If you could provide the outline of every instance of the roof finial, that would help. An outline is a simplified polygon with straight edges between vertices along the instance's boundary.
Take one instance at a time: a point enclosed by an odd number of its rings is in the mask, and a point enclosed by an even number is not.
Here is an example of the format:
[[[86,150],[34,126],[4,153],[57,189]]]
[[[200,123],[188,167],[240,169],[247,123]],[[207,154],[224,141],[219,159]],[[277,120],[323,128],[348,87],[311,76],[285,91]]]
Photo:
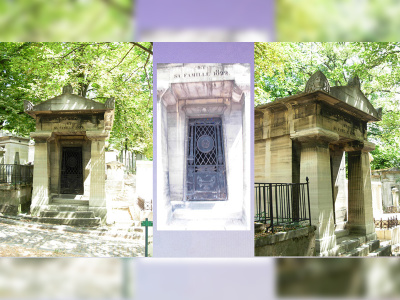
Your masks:
[[[306,83],[305,92],[308,93],[320,90],[324,91],[327,93],[331,92],[330,91],[330,86],[328,81],[325,75],[319,70],[315,73],[314,73]]]
[[[67,85],[63,87],[62,95],[63,94],[68,94],[66,93],[70,94],[73,94],[73,89],[71,84],[67,84]]]

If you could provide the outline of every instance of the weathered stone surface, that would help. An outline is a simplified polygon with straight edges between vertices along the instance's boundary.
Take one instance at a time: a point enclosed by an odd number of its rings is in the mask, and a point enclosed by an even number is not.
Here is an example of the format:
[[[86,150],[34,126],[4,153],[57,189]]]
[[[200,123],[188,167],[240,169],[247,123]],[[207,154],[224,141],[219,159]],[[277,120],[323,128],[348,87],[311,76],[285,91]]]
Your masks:
[[[316,230],[316,226],[310,226],[310,227],[287,231],[260,237],[255,239],[255,256],[315,256],[316,252],[315,243],[315,235],[314,231]]]

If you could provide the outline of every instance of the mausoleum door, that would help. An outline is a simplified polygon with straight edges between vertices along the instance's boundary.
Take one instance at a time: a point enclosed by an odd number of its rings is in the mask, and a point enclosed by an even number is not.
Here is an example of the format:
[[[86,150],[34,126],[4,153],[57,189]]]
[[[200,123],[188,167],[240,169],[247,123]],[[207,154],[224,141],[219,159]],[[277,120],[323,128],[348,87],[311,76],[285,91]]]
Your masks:
[[[221,118],[202,118],[200,119],[189,119],[188,134],[187,178],[187,200],[209,201],[222,200],[226,200],[227,194],[226,174],[224,149],[222,123]]]
[[[61,175],[60,182],[60,193],[63,194],[79,194],[79,195],[84,193],[83,184],[83,176],[82,153],[82,147],[63,147],[62,150]]]

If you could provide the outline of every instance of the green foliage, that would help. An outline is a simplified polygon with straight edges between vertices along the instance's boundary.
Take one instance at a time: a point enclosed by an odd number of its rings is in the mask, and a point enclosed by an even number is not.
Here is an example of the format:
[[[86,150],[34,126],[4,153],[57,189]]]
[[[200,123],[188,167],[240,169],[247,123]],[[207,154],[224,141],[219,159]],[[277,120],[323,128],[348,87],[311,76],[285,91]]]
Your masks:
[[[325,75],[332,86],[345,85],[352,76],[359,76],[361,84],[361,89],[371,102],[375,108],[381,107],[383,112],[381,121],[374,124],[369,124],[369,139],[378,145],[372,153],[374,160],[372,164],[373,169],[396,167],[400,166],[400,64],[399,60],[400,50],[400,43],[349,43],[340,42],[336,43],[255,43],[255,105],[273,101],[279,98],[289,96],[304,91],[306,82],[315,71],[321,70]]]
[[[63,86],[69,83],[73,86],[74,92],[84,97],[104,103],[108,97],[115,97],[116,101],[114,124],[110,139],[110,143],[117,149],[125,149],[144,154],[148,157],[152,158],[152,43],[4,43],[0,43],[1,66],[0,89],[0,126],[21,135],[28,135],[30,131],[34,130],[34,120],[23,112],[23,100],[28,100],[36,104],[60,94]]]
[[[56,41],[60,40],[67,41],[128,41],[132,38],[133,32],[133,26],[132,21],[134,1],[130,0],[56,0],[52,1],[36,0],[2,0],[0,4],[0,40],[5,41]]]

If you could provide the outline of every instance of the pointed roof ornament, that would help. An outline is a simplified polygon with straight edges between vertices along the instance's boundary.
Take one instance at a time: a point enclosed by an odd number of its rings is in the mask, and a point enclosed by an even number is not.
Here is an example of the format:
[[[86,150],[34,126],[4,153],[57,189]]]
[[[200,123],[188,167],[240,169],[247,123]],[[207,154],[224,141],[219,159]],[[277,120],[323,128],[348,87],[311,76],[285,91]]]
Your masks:
[[[63,87],[62,94],[68,94],[66,93],[70,94],[73,94],[73,89],[71,84],[69,84]]]
[[[318,71],[314,73],[306,83],[305,92],[308,93],[320,90],[325,91],[323,92],[329,93],[330,91],[330,86],[328,81],[325,75],[319,70]]]
[[[357,75],[353,77],[351,77],[348,81],[348,82],[347,86],[352,87],[358,87],[356,88],[361,89],[361,86],[359,77]]]

